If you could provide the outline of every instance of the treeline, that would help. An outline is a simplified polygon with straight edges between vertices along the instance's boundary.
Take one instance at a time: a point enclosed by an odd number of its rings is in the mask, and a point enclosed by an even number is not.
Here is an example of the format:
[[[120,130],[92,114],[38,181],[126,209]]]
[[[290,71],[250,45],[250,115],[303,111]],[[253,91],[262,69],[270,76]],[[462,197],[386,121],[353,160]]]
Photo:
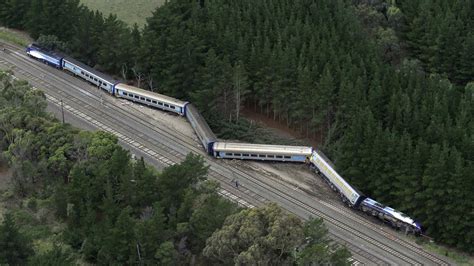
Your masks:
[[[257,264],[265,261],[269,264],[292,264],[307,265],[311,263],[336,265],[348,265],[347,259],[350,255],[345,248],[330,250],[330,241],[321,220],[314,220],[304,223],[298,218],[283,211],[275,204],[249,210],[242,210],[234,204],[218,195],[219,185],[206,179],[208,169],[202,157],[190,154],[181,163],[169,167],[158,173],[144,163],[143,159],[133,160],[128,152],[119,146],[116,137],[104,132],[86,132],[75,129],[54,119],[45,111],[46,100],[42,91],[32,89],[26,82],[13,80],[7,73],[0,72],[0,146],[2,153],[0,158],[8,163],[13,173],[12,181],[17,198],[29,198],[24,210],[7,214],[0,228],[0,263],[15,265],[72,265],[79,259],[98,264],[152,264],[169,265],[190,264],[205,265],[222,263],[231,264]],[[41,231],[48,236],[59,234],[54,245],[46,250],[40,251],[34,249],[30,238],[15,223],[26,223],[25,212],[39,212],[40,206],[37,201],[49,202],[41,212],[53,215],[65,224],[62,230],[51,232],[43,223]]]
[[[407,41],[410,53],[421,61],[424,67],[430,72],[444,74],[451,80],[456,83],[464,85],[474,80],[474,16],[472,15],[474,11],[474,3],[469,0],[451,0],[447,1],[439,0],[432,1],[424,0],[414,1],[404,0],[396,1],[404,15],[405,25],[402,31],[403,38]]]
[[[403,211],[419,220],[436,240],[472,252],[474,237],[472,228],[474,196],[471,192],[473,187],[473,105],[472,60],[471,37],[472,5],[461,0],[439,1],[370,1],[320,0],[210,1],[174,0],[157,9],[141,33],[128,28],[113,17],[105,19],[72,1],[50,0],[57,6],[75,3],[71,14],[86,14],[75,20],[57,15],[54,19],[64,20],[74,34],[67,35],[44,23],[44,30],[30,31],[37,36],[41,33],[58,35],[76,57],[99,68],[135,78],[140,86],[194,102],[215,128],[232,128],[234,133],[242,129],[239,119],[241,106],[252,107],[310,136],[317,136],[322,143],[321,147],[333,158],[341,173],[360,189],[380,201]],[[42,13],[26,12],[23,26],[27,28],[29,16],[37,14],[45,20],[53,18]],[[409,54],[420,59],[410,59]],[[459,84],[454,85],[446,77]],[[453,39],[457,44],[451,47]]]
[[[157,10],[149,21],[142,38],[144,70],[157,82],[159,90],[171,95],[190,99],[209,113],[219,113],[226,118],[237,117],[241,103],[253,106],[281,121],[310,134],[318,134],[325,143],[324,148],[335,160],[338,168],[349,181],[367,194],[416,218],[424,225],[427,233],[438,241],[472,252],[473,232],[472,227],[474,198],[472,194],[473,180],[473,83],[458,87],[440,75],[426,73],[418,61],[405,56],[403,47],[397,52],[391,40],[403,46],[403,40],[398,42],[399,27],[406,31],[403,14],[395,6],[385,5],[388,13],[381,28],[373,30],[364,27],[365,22],[355,15],[363,13],[360,6],[354,6],[346,1],[277,1],[214,1],[174,1]]]
[[[379,45],[384,59],[393,64],[398,65],[406,58],[411,57],[417,59],[426,72],[435,73],[449,78],[451,82],[463,86],[473,80],[474,74],[474,19],[472,15],[474,8],[473,2],[468,0],[431,1],[427,0],[410,1],[402,0],[393,1],[379,0],[353,0],[356,12],[363,24],[366,31]]]
[[[130,28],[122,21],[118,20],[115,14],[105,17],[99,12],[95,12],[80,4],[80,0],[0,0],[0,25],[28,31],[34,39],[43,36],[43,43],[52,48],[59,48],[79,60],[100,70],[113,73],[124,79],[133,74],[133,69],[136,63],[136,52],[139,47],[140,33],[137,26]]]

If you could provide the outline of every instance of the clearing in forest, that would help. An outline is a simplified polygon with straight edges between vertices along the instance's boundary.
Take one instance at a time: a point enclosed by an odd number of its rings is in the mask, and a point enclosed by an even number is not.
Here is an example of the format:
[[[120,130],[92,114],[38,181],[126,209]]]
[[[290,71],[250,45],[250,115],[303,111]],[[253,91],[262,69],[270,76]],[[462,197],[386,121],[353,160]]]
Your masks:
[[[104,14],[104,16],[108,16],[110,14],[116,14],[118,18],[124,21],[131,26],[136,23],[142,28],[146,22],[146,18],[150,17],[155,9],[165,3],[165,0],[136,0],[132,1],[128,0],[79,0],[86,6],[93,10],[98,10]]]

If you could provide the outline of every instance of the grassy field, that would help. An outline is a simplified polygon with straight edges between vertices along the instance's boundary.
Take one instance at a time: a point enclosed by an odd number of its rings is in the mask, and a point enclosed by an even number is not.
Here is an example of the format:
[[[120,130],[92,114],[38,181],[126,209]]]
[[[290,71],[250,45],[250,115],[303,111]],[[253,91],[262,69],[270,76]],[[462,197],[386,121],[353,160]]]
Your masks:
[[[28,37],[25,33],[18,31],[13,30],[0,27],[0,40],[3,40],[10,43],[15,44],[22,46],[26,46],[33,41],[32,40],[32,39]]]
[[[93,10],[98,10],[106,16],[111,13],[116,14],[118,18],[124,21],[130,25],[132,25],[135,23],[142,27],[145,23],[147,17],[151,16],[152,12],[159,6],[163,4],[166,0],[136,0],[132,1],[128,0],[80,0],[83,4],[87,6]]]

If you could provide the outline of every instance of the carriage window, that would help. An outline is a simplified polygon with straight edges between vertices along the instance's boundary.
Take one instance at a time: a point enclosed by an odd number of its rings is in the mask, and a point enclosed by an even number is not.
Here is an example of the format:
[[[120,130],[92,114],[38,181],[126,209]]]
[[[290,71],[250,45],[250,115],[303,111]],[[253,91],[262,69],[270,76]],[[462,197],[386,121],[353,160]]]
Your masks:
[[[283,158],[283,156],[277,155],[276,158],[281,158],[279,159]]]
[[[170,106],[171,109],[175,109],[175,106]]]
[[[139,99],[139,96],[135,95],[134,98]]]
[[[249,154],[244,154],[241,156],[248,157],[249,157]]]
[[[169,105],[168,104],[164,104],[165,107],[169,107]]]
[[[267,156],[261,154],[259,155],[258,156],[258,157],[263,158]]]
[[[284,156],[285,159],[291,159],[291,156]]]
[[[160,102],[157,102],[159,103],[157,104],[162,106],[164,104]]]
[[[153,104],[157,104],[157,101],[153,100],[152,101]]]
[[[94,78],[95,81],[98,81],[97,78]]]
[[[145,100],[145,98],[144,97],[140,97],[140,100]]]
[[[84,73],[85,72],[81,71],[81,74],[84,75]]]
[[[275,156],[273,155],[267,155],[268,158],[275,158]]]
[[[234,156],[241,156],[241,154],[239,153],[234,153]]]
[[[150,99],[146,99],[147,102],[151,102],[151,100]]]
[[[259,156],[255,154],[251,154],[251,157],[257,157]]]
[[[125,92],[123,92],[124,97],[125,96],[127,96],[129,95]]]

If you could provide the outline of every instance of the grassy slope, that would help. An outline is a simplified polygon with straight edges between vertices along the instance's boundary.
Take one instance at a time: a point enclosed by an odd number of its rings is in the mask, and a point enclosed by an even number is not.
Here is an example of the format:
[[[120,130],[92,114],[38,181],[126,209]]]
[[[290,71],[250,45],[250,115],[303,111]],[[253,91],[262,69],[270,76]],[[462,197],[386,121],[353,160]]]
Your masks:
[[[21,46],[25,46],[32,42],[32,41],[31,37],[30,39],[27,34],[16,30],[9,29],[2,27],[0,27],[0,40],[6,41],[10,43],[16,44]]]
[[[152,12],[159,6],[163,4],[166,0],[136,0],[132,1],[128,0],[80,0],[83,4],[87,6],[93,10],[98,10],[106,16],[111,13],[116,14],[118,18],[124,21],[130,25],[136,23],[140,26],[143,26],[147,17],[151,16]]]

